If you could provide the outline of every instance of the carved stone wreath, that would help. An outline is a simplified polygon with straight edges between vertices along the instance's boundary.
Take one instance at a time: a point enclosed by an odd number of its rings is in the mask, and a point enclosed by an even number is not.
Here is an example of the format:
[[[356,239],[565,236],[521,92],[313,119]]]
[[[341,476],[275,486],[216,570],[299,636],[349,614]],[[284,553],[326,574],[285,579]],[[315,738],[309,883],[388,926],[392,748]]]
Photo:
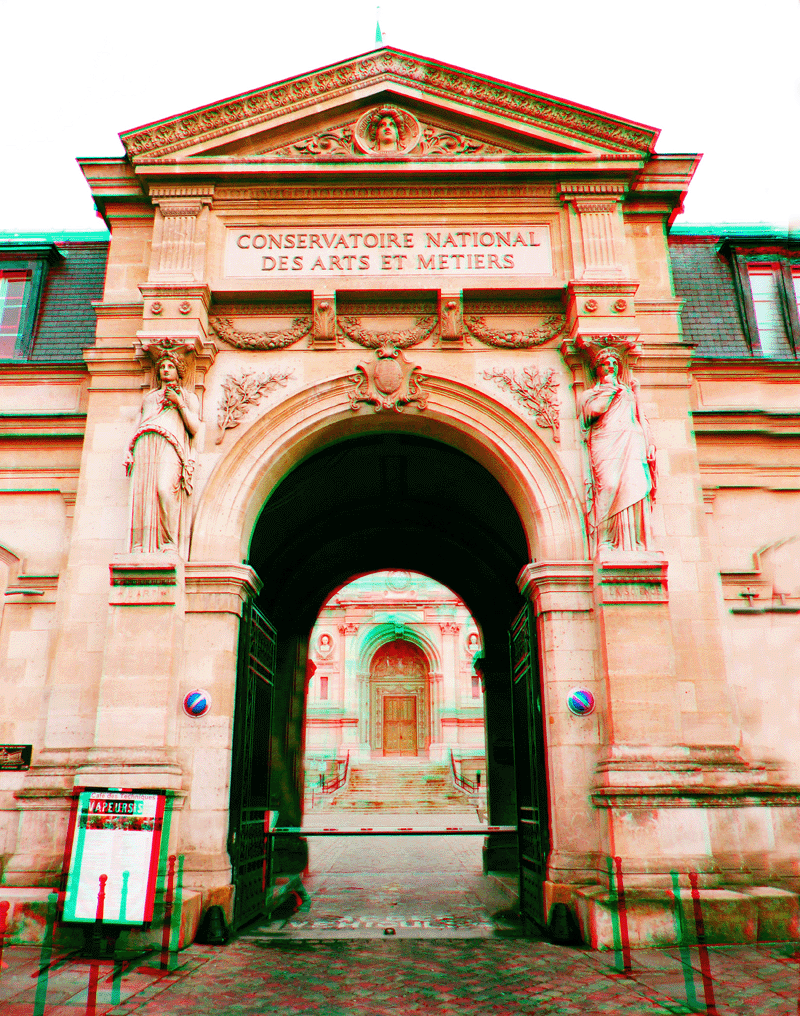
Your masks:
[[[560,405],[557,392],[558,381],[552,368],[543,377],[537,368],[525,366],[520,377],[514,369],[483,371],[483,377],[488,380],[492,380],[511,393],[524,405],[539,427],[552,429],[554,442],[560,442],[559,417]]]
[[[417,318],[413,327],[409,329],[388,332],[372,332],[363,328],[359,319],[355,317],[343,316],[338,319],[339,330],[348,338],[365,348],[374,349],[390,346],[397,350],[411,347],[425,340],[435,328],[438,320],[436,316],[428,316]]]
[[[465,316],[464,323],[467,330],[470,334],[484,344],[499,348],[510,348],[514,349],[529,348],[540,345],[560,334],[565,325],[565,319],[563,315],[552,315],[546,319],[541,328],[536,328],[525,331],[518,330],[508,331],[501,331],[488,327],[484,317],[470,316]]]
[[[310,333],[312,328],[312,317],[302,316],[294,319],[289,329],[272,331],[246,332],[236,330],[228,318],[211,318],[210,323],[218,335],[224,340],[235,347],[245,349],[278,349],[285,348],[299,341]]]

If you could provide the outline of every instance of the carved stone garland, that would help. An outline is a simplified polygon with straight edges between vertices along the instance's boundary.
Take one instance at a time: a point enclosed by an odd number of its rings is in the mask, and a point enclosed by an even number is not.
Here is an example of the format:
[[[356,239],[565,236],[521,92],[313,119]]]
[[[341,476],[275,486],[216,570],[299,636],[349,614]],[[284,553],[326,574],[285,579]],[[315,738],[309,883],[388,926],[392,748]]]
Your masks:
[[[261,398],[279,386],[285,386],[288,380],[293,376],[293,372],[287,372],[257,375],[253,372],[243,372],[239,376],[228,375],[222,385],[223,395],[220,401],[218,415],[219,435],[216,440],[217,445],[221,443],[227,430],[238,426],[252,405],[257,404]]]
[[[499,348],[509,348],[513,349],[528,348],[540,345],[560,334],[565,324],[565,319],[563,315],[551,315],[545,321],[542,327],[523,331],[517,330],[504,332],[488,327],[484,317],[470,316],[464,316],[464,323],[467,330],[470,334],[484,344]]]
[[[426,339],[436,327],[437,321],[437,316],[428,316],[417,318],[413,327],[409,329],[390,332],[370,332],[362,327],[359,319],[355,317],[343,316],[338,319],[339,328],[345,336],[365,348],[376,349],[386,346],[392,346],[395,350],[408,348],[418,344]]]
[[[244,332],[234,329],[229,318],[211,318],[210,323],[220,337],[233,346],[244,349],[278,349],[285,348],[299,341],[310,333],[312,328],[312,317],[302,316],[294,318],[290,329],[284,330],[253,332]]]
[[[483,377],[488,380],[493,380],[500,386],[513,394],[526,408],[540,428],[552,428],[554,442],[560,442],[558,383],[554,370],[549,370],[545,375],[541,375],[537,368],[525,366],[520,377],[514,369],[483,371]]]

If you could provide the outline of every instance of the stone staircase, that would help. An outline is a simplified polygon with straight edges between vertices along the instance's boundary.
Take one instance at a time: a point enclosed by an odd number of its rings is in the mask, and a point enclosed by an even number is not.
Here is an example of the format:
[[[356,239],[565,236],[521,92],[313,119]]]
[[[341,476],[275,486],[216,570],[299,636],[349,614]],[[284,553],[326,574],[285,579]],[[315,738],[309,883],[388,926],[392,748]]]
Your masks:
[[[351,762],[348,784],[325,803],[325,810],[381,811],[390,812],[462,812],[475,810],[469,798],[453,785],[449,764],[420,760],[393,759]]]

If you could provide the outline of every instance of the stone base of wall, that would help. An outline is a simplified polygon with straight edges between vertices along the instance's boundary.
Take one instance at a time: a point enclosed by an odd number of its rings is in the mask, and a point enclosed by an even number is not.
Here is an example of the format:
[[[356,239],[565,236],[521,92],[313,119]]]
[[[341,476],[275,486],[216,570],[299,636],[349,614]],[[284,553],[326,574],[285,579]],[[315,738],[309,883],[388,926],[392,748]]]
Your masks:
[[[549,915],[556,903],[567,903],[575,916],[584,942],[597,950],[621,949],[625,934],[631,949],[698,944],[694,901],[689,888],[681,888],[679,892],[659,888],[626,890],[624,909],[616,894],[599,885],[578,887],[571,885],[547,882],[545,886],[545,905]],[[774,887],[735,887],[698,890],[699,911],[702,917],[705,944],[712,945],[800,940],[800,898],[797,893]]]
[[[0,892],[0,903],[9,902],[3,940],[6,945],[36,945],[44,943],[48,934],[48,916],[49,896],[56,890],[45,888],[27,888],[1,887]],[[234,887],[230,885],[200,892],[188,889],[176,891],[167,943],[169,951],[180,951],[195,940],[203,913],[212,905],[222,906],[227,922],[232,922]],[[154,918],[149,927],[131,927],[122,929],[116,951],[160,950],[164,946],[163,903],[157,900]],[[56,921],[52,931],[52,945],[59,950],[74,950],[83,948],[86,933],[92,926]]]

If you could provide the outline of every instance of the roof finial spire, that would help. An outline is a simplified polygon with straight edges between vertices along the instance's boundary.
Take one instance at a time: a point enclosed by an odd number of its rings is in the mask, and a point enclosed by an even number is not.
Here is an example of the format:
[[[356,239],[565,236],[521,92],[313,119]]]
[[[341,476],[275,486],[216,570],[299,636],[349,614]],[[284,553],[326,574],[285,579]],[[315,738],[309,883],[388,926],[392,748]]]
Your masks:
[[[376,20],[375,43],[377,47],[383,44],[383,38],[381,29],[379,21],[379,12],[380,8],[378,4],[376,7]]]

